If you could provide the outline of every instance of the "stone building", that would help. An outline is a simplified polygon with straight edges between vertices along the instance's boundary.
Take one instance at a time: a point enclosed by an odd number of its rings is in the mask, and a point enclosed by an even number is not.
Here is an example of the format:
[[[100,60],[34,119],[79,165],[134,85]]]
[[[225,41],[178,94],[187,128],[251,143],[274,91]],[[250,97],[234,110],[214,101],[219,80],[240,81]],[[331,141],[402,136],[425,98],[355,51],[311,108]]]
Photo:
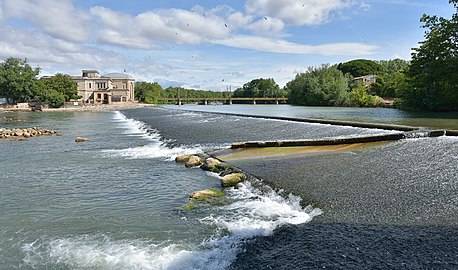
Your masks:
[[[82,70],[82,76],[72,76],[72,78],[77,84],[78,95],[82,97],[81,102],[88,104],[108,104],[122,102],[130,102],[134,101],[135,82],[134,78],[124,73],[109,73],[101,76],[97,70]]]

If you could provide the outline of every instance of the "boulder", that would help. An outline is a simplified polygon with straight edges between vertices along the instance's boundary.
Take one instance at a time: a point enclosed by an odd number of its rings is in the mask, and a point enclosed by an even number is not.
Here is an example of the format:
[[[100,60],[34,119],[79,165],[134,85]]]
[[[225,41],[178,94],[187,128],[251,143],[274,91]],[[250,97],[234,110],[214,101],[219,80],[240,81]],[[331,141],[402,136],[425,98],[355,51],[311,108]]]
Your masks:
[[[190,199],[200,201],[207,201],[208,199],[215,198],[219,198],[224,196],[225,194],[223,191],[215,189],[207,189],[199,191],[193,193],[190,197]]]
[[[202,164],[202,160],[199,156],[193,155],[192,155],[185,164],[185,166],[189,168],[192,167],[200,166]]]
[[[207,158],[203,164],[202,164],[201,168],[204,170],[210,171],[213,172],[219,172],[222,170],[218,167],[221,163],[218,159],[212,158]]]
[[[75,137],[75,142],[85,142],[90,140],[90,139],[82,137],[77,137],[76,139]]]
[[[244,181],[247,177],[245,174],[241,173],[234,173],[223,176],[221,179],[221,186],[224,187],[234,187],[239,183]]]
[[[187,154],[189,155],[185,155],[177,156],[175,159],[175,161],[178,163],[185,163],[189,160],[191,156],[194,156],[191,154]]]

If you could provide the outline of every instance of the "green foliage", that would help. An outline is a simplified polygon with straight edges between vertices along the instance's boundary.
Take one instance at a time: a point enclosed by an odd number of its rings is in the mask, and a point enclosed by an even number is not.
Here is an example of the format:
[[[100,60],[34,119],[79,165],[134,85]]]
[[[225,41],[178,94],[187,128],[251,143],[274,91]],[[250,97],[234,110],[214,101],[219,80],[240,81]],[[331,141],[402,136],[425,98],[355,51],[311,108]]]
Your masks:
[[[402,59],[396,58],[397,59],[388,60],[384,60],[376,61],[380,66],[380,73],[382,74],[386,74],[390,75],[395,73],[398,72],[407,70],[409,68],[410,62]]]
[[[343,73],[334,66],[322,65],[321,67],[313,68],[314,67],[309,68],[307,72],[296,75],[295,79],[287,83],[286,88],[290,93],[289,100],[292,104],[301,105],[324,106],[334,106],[343,105],[347,103],[349,87],[349,77],[344,75]]]
[[[135,86],[135,95],[136,99],[142,102],[149,104],[157,104],[158,102],[158,98],[162,96],[163,90],[161,86],[157,83],[137,82]]]
[[[458,110],[458,7],[458,0],[450,0],[449,2],[453,5],[455,12],[450,19],[424,14],[420,21],[424,23],[422,27],[426,29],[425,34],[425,40],[421,42],[419,48],[415,48],[413,54],[410,68],[407,72],[407,85],[401,92],[401,107],[416,110]]]
[[[26,59],[22,60],[22,59],[10,57],[0,64],[0,96],[6,98],[8,103],[12,101],[19,102],[27,102],[31,99],[36,95],[36,89],[35,85],[36,81],[36,75],[37,77],[41,69],[37,68],[33,68],[28,64]]]
[[[382,70],[382,68],[380,64],[374,61],[369,60],[365,59],[355,59],[357,60],[352,60],[347,62],[338,64],[337,69],[341,71],[345,74],[349,74],[354,77],[358,77],[366,75],[375,74],[379,74]]]
[[[211,91],[201,90],[187,89],[179,87],[169,87],[164,90],[164,92],[163,97],[168,98],[205,98],[205,97],[209,98],[213,98],[230,97],[230,93],[228,92],[221,92]]]
[[[66,97],[64,94],[53,89],[47,89],[42,92],[41,100],[50,107],[53,108],[59,108],[65,105]]]
[[[58,73],[55,75],[48,79],[45,79],[41,78],[40,81],[43,81],[45,85],[47,90],[52,91],[52,93],[56,92],[61,94],[64,98],[65,101],[69,101],[70,99],[74,99],[78,98],[77,93],[77,85],[70,75]],[[60,94],[59,97],[60,99]]]
[[[349,96],[349,105],[355,106],[366,107],[375,107],[383,105],[383,102],[377,97],[368,93],[368,88],[361,84],[352,89]]]
[[[284,97],[287,92],[280,90],[279,86],[276,83],[272,78],[267,79],[259,78],[260,79],[255,79],[243,85],[243,87],[238,89],[233,92],[233,97],[255,97],[259,98],[264,97],[268,97],[272,98],[279,97]]]

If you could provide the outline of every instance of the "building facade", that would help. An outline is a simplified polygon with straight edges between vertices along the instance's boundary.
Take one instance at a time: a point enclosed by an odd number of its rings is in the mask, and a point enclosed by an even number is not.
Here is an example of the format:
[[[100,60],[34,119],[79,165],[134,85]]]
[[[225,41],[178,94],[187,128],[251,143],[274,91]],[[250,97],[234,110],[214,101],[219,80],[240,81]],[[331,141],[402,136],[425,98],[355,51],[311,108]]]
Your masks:
[[[353,77],[353,81],[361,81],[366,87],[376,82],[377,75],[373,74],[369,75],[367,75],[354,78]]]
[[[135,81],[134,78],[124,73],[109,73],[101,76],[97,70],[82,70],[82,76],[72,76],[72,78],[77,84],[78,95],[81,96],[81,101],[86,104],[107,104],[123,102],[134,102]]]

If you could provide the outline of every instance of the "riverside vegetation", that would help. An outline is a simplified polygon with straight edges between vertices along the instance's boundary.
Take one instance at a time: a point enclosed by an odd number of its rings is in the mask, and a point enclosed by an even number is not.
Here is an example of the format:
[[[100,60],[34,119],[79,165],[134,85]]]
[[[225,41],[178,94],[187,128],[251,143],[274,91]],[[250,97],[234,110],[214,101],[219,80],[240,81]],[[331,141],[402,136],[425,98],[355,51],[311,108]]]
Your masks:
[[[317,67],[309,67],[306,72],[298,74],[281,89],[272,78],[261,78],[252,80],[233,92],[221,92],[185,89],[178,87],[169,87],[164,89],[157,83],[137,82],[135,96],[140,102],[157,104],[159,97],[168,98],[180,98],[261,97],[288,97],[290,104],[312,106],[347,106],[374,107],[393,102],[399,108],[407,110],[446,111],[458,111],[458,50],[458,0],[449,0],[455,11],[450,19],[424,14],[420,21],[425,29],[425,39],[418,48],[414,48],[411,62],[399,59],[375,61],[364,59],[358,59],[334,65],[324,64]],[[4,97],[10,102],[27,102],[33,99],[41,100],[50,107],[62,107],[64,102],[78,97],[76,86],[69,75],[59,74],[50,79],[36,79],[41,69],[30,67],[25,59],[9,58],[0,65],[0,97]],[[353,79],[364,75],[377,75],[376,81],[368,86]]]

